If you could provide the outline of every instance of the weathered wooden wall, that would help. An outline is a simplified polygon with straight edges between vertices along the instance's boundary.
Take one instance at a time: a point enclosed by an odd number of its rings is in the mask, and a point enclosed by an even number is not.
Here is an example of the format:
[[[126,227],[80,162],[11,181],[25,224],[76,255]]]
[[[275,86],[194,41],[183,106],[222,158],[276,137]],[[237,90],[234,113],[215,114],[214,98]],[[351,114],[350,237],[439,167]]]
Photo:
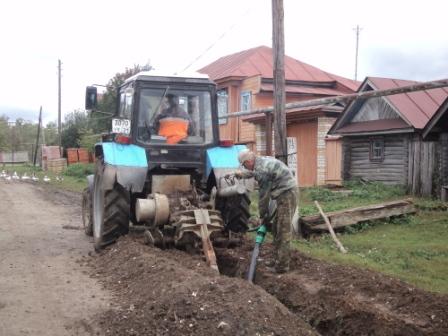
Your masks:
[[[439,136],[438,146],[437,147],[438,167],[438,177],[436,183],[436,195],[442,195],[442,189],[444,186],[448,186],[448,133],[441,133]]]
[[[376,181],[391,185],[396,184],[405,185],[411,194],[423,196],[441,195],[441,185],[448,185],[448,134],[441,134],[438,140],[430,141],[423,141],[420,134],[383,135],[385,153],[383,162],[370,161],[370,139],[366,137],[343,137],[343,176],[344,180],[356,178],[362,178],[371,181]]]
[[[438,168],[436,151],[437,147],[437,142],[433,141],[422,141],[420,134],[415,134],[411,139],[409,143],[409,156],[408,179],[408,189],[413,195],[431,196],[434,190],[433,182],[436,171]]]
[[[388,135],[383,137],[384,141],[384,160],[380,162],[375,162],[370,160],[370,138],[365,136],[361,137],[344,137],[343,155],[344,167],[344,179],[359,178],[363,178],[372,181],[377,181],[386,184],[399,184],[406,185],[407,181],[408,163],[408,135]]]

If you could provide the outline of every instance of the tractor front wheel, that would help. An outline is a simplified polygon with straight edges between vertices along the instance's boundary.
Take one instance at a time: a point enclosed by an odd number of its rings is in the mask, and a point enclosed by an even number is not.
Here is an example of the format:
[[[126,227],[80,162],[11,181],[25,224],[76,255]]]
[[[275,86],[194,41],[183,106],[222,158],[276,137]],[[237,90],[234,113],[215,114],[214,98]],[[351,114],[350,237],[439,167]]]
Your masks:
[[[88,187],[83,190],[82,197],[82,217],[84,230],[85,234],[89,236],[93,236],[92,210],[91,197],[90,189]]]
[[[94,246],[97,251],[114,242],[120,236],[128,233],[129,229],[130,205],[130,193],[124,188],[116,182],[111,190],[104,190],[103,185],[105,164],[98,162],[95,173],[93,197],[93,226]]]
[[[239,232],[246,232],[248,228],[248,220],[250,216],[250,204],[251,202],[248,194],[246,192],[245,194],[219,198],[217,200],[217,204],[216,208],[221,212],[225,225],[226,231]]]

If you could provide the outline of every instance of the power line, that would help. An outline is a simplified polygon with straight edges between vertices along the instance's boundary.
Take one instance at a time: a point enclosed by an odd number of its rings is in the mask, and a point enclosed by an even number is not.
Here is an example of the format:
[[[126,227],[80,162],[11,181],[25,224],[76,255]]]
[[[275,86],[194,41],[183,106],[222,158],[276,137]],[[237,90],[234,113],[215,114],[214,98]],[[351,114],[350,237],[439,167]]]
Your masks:
[[[208,47],[200,54],[190,63],[181,71],[184,72],[200,59],[221,40],[240,22],[240,20],[247,16],[252,9],[252,7],[249,7],[247,11],[243,13],[243,15],[237,20],[225,31]]]

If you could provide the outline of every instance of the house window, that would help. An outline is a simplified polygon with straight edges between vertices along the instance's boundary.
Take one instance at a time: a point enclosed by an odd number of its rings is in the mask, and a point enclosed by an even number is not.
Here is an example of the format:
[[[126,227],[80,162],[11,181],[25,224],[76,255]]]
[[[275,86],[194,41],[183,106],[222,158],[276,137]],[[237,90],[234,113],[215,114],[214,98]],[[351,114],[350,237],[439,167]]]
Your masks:
[[[242,92],[241,95],[241,103],[240,110],[243,111],[250,111],[251,109],[251,93],[249,92]]]
[[[217,101],[218,115],[220,118],[220,116],[228,114],[228,96],[227,89],[217,90]],[[223,119],[218,119],[219,121],[219,125],[227,124],[227,118],[221,118]]]
[[[382,139],[376,138],[370,140],[370,159],[371,161],[380,162],[384,160],[384,140]]]

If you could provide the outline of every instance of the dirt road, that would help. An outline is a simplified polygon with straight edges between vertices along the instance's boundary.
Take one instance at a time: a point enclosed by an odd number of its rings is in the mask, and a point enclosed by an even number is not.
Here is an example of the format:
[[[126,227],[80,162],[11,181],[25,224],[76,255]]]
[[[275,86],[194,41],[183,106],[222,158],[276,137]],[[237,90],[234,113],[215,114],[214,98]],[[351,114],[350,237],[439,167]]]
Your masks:
[[[100,286],[97,281],[89,276],[86,269],[81,267],[76,260],[92,250],[91,243],[81,229],[80,204],[80,195],[48,189],[45,185],[34,185],[29,183],[0,180],[0,335],[5,336],[28,335],[89,335],[96,334],[96,329],[91,317],[109,307],[110,294]]]
[[[254,286],[243,279],[248,268],[253,242],[249,239],[235,249],[216,248],[220,276],[208,268],[201,254],[192,255],[175,249],[162,250],[144,245],[141,236],[133,233],[123,237],[100,253],[87,254],[93,250],[89,238],[81,231],[80,195],[56,190],[48,186],[0,181],[0,336],[33,335],[101,335],[114,336],[135,335],[180,336],[188,335],[201,336],[217,335],[304,336],[368,335],[377,336],[448,336],[448,296],[423,291],[396,279],[374,272],[357,268],[326,263],[293,251],[290,272],[282,275],[272,274],[260,260]],[[260,254],[262,260],[272,255],[272,245],[266,242]]]

